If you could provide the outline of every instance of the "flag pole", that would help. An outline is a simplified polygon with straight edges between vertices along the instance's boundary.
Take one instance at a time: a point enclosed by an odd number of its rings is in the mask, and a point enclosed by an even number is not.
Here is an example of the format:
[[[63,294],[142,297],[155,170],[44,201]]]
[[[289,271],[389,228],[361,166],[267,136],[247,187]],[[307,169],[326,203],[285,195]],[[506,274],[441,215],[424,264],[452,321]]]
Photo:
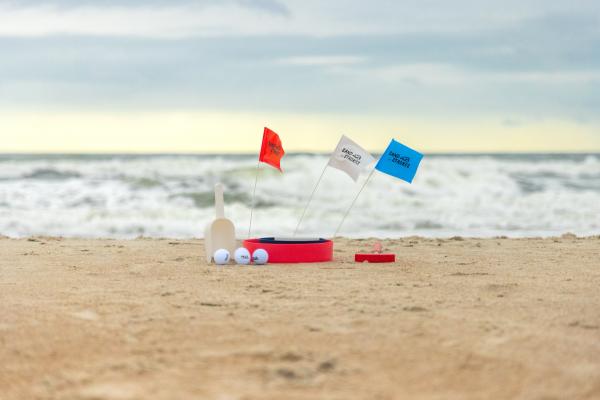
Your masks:
[[[252,197],[250,213],[250,218],[248,232],[248,239],[250,239],[251,233],[253,215],[253,211],[255,204],[255,196],[257,185],[258,176],[260,167],[260,158],[258,159],[256,170],[255,179]]]
[[[333,236],[333,238],[335,238],[340,230],[344,222],[350,211],[353,207],[359,196],[371,178],[375,170],[375,167],[370,173],[359,191],[346,211],[344,215]]]
[[[328,164],[326,164],[315,186],[314,187],[312,192],[305,206],[301,216],[298,222],[294,232],[293,235],[295,237],[297,233],[302,222],[306,212],[320,183],[322,179],[327,168]]]

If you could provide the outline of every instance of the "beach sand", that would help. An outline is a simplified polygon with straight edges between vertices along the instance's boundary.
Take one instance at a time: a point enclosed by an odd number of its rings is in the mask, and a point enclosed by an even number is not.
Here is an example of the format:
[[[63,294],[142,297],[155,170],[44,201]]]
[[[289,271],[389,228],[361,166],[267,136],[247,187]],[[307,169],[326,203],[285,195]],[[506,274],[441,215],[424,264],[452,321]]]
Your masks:
[[[578,238],[566,234],[558,239],[439,239],[409,238],[382,241],[386,249],[397,254],[397,263],[382,265],[354,264],[354,251],[368,250],[375,240],[336,240],[335,263],[220,268],[205,265],[201,240],[140,239],[131,241],[58,239],[54,238],[0,239],[0,399],[399,399],[600,399],[600,237]]]

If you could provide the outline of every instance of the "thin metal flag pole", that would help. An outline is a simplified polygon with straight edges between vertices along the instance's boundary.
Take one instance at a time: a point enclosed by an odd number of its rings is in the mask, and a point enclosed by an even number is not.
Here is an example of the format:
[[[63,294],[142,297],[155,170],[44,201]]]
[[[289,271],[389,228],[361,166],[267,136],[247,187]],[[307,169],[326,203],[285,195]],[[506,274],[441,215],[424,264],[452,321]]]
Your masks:
[[[374,168],[370,173],[359,191],[346,211],[344,215],[333,236],[334,237],[336,237],[342,226],[345,221],[345,220],[361,193],[371,178],[375,170]]]
[[[254,186],[253,191],[251,204],[250,217],[248,232],[248,239],[250,239],[251,235],[252,222],[253,216],[253,211],[255,204],[255,195],[257,186],[257,182],[259,173],[260,165],[260,158],[257,163],[255,178]]]
[[[297,236],[296,235],[302,222],[306,212],[322,179],[327,168],[327,166],[330,164],[326,164],[315,186],[314,187],[312,192],[305,206],[301,216],[294,231],[293,236]]]

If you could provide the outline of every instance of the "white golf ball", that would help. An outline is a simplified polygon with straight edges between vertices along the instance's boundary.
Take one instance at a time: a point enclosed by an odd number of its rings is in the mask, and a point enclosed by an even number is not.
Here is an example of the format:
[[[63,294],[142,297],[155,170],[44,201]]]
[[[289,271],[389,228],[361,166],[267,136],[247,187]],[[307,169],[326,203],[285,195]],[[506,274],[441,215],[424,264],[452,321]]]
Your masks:
[[[245,265],[249,264],[251,260],[249,259],[251,258],[250,253],[246,248],[241,247],[235,250],[234,256],[235,262],[240,265]]]
[[[268,254],[266,250],[262,249],[257,249],[253,252],[252,256],[252,260],[254,264],[261,265],[266,264],[268,261]]]
[[[228,263],[230,259],[230,254],[228,250],[224,249],[217,249],[213,255],[214,262],[219,265],[223,265]]]

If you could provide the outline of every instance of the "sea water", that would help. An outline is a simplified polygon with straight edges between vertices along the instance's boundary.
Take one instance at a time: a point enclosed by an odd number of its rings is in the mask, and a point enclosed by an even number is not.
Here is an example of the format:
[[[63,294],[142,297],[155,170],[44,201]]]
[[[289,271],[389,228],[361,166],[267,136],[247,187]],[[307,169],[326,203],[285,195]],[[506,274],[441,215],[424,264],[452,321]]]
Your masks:
[[[222,182],[225,188],[226,216],[234,222],[239,238],[247,235],[251,197],[256,171],[256,155],[0,155],[0,234],[12,237],[35,235],[55,235],[73,237],[135,238],[139,236],[185,238],[202,237],[204,225],[214,217],[214,183]],[[426,155],[412,184],[375,172],[353,208],[340,232],[343,237],[397,237],[411,235],[438,237],[453,236],[550,236],[570,232],[580,235],[600,234],[600,155],[537,154],[501,155]],[[291,236],[312,189],[328,160],[328,155],[310,154],[290,154],[282,160],[283,173],[261,164],[258,180],[253,225],[253,236]],[[328,167],[300,228],[300,236],[331,236],[368,174],[356,183],[340,171]]]

